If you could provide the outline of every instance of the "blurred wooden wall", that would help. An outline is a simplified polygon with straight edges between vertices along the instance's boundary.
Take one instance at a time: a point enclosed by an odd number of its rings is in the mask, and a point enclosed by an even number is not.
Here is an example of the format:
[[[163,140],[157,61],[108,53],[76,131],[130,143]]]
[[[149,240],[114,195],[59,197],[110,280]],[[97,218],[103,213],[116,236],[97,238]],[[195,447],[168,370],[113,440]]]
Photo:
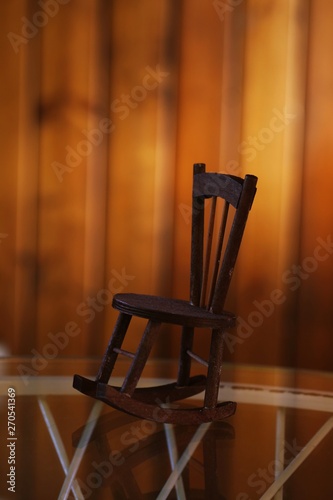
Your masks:
[[[236,362],[282,365],[331,370],[333,366],[333,265],[332,231],[333,143],[331,119],[333,100],[333,73],[331,60],[333,5],[330,0],[162,0],[158,2],[151,0],[14,0],[1,2],[1,148],[2,154],[0,243],[1,307],[1,339],[12,355],[42,353],[43,357],[101,355],[116,317],[109,304],[116,291],[134,291],[188,297],[190,229],[188,214],[193,162],[205,162],[208,169],[239,175],[251,172],[259,177],[258,194],[250,217],[229,304],[240,315],[239,326],[227,337],[226,358]],[[175,356],[177,336],[166,331],[156,355]],[[135,324],[134,338],[140,326]]]

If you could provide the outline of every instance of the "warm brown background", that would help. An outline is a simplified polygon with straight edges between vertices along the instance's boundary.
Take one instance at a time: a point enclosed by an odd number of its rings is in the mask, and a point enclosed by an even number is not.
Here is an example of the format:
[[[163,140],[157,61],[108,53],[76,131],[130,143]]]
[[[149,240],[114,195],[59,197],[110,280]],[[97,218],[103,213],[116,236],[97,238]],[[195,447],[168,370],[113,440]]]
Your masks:
[[[333,39],[333,3],[329,0],[114,0],[5,0],[0,3],[1,47],[1,218],[0,222],[1,338],[11,354],[35,354],[35,349],[46,356],[101,355],[116,317],[109,304],[114,291],[134,291],[188,297],[190,228],[188,215],[193,162],[207,162],[207,169],[241,175],[248,172],[259,176],[258,193],[249,223],[229,304],[243,319],[243,327],[228,337],[226,358],[237,362],[272,364],[331,370],[333,363],[333,249],[322,247],[317,254],[319,241],[330,242],[332,235],[333,140],[332,127],[333,83],[332,55]],[[167,332],[155,355],[175,356],[177,334]],[[64,347],[52,348],[52,336],[69,328],[74,321],[81,332],[75,336],[62,335]],[[87,144],[84,129],[96,144]]]

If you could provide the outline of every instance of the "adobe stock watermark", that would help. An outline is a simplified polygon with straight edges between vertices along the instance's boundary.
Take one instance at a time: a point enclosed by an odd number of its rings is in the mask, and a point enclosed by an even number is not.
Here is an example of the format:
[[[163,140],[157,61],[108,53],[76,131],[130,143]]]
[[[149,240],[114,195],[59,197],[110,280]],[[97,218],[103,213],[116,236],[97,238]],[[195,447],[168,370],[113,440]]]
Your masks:
[[[64,174],[72,173],[75,168],[80,165],[83,159],[91,154],[94,148],[98,146],[102,143],[104,136],[110,134],[115,128],[115,126],[110,119],[104,118],[99,121],[98,127],[90,130],[82,129],[81,133],[83,137],[77,144],[75,148],[69,145],[65,147],[66,153],[65,162],[61,163],[57,161],[52,161],[51,166],[59,182],[63,182]]]
[[[36,376],[47,367],[49,361],[55,359],[67,346],[72,338],[76,337],[82,332],[76,321],[73,320],[66,323],[63,330],[56,333],[50,332],[47,334],[48,342],[43,345],[41,349],[31,349],[32,359],[26,364],[22,364],[17,365],[17,370],[26,386],[31,376]],[[116,270],[111,271],[111,277],[106,288],[100,289],[94,297],[89,297],[77,306],[76,312],[79,317],[82,317],[87,324],[91,323],[94,319],[97,313],[100,313],[107,306],[111,304],[114,294],[122,292],[128,286],[129,282],[135,279],[135,276],[127,274],[124,267],[120,273]]]
[[[237,321],[236,334],[226,332],[225,337],[225,344],[231,354],[233,353],[237,344],[243,344],[254,332],[257,328],[261,327],[266,319],[272,316],[278,306],[284,303],[287,298],[287,294],[281,289],[275,289],[271,292],[269,297],[261,301],[253,301],[254,308],[250,313],[246,319],[238,316]],[[316,271],[321,263],[327,260],[333,253],[333,242],[330,234],[325,240],[319,236],[316,240],[318,244],[315,248],[312,255],[304,258],[301,264],[298,265],[294,264],[282,274],[282,283],[288,286],[288,291],[293,292],[297,290],[305,280],[309,279],[310,275]]]
[[[213,6],[218,15],[218,16],[221,21],[224,21],[225,17],[225,14],[228,13],[233,12],[235,8],[241,4],[244,0],[214,0],[213,2]]]
[[[117,128],[114,121],[117,117],[121,121],[125,120],[134,109],[147,98],[149,93],[156,89],[170,73],[161,69],[159,64],[154,68],[147,66],[145,68],[145,74],[140,85],[134,86],[128,94],[123,94],[118,98],[114,99],[111,104],[111,111],[113,114],[113,119],[103,118],[99,121],[98,127],[89,130],[85,129],[81,130],[82,138],[75,146],[68,145],[65,147],[66,155],[63,162],[53,161],[51,166],[59,182],[63,182],[64,175],[72,172],[81,164],[83,159],[89,156],[95,148],[101,144],[105,136],[109,135]]]
[[[277,134],[281,133],[296,117],[298,115],[288,112],[285,108],[282,112],[275,107],[272,111],[272,116],[266,126],[261,128],[256,136],[249,136],[246,140],[241,142],[238,146],[238,152],[245,157],[246,162],[250,162],[254,160],[259,152],[263,151],[268,144],[272,143]],[[191,223],[192,206],[184,203],[179,203],[178,208],[186,224]],[[240,161],[231,160],[227,162],[224,168],[224,172],[230,175],[236,175],[241,169]],[[223,170],[218,173],[223,174]],[[214,193],[214,188],[212,190],[212,194]],[[217,188],[215,192],[219,192]]]
[[[58,14],[60,6],[68,4],[70,0],[40,0],[36,3],[41,7],[41,10],[36,11],[30,20],[26,17],[21,17],[22,25],[20,34],[12,32],[7,33],[7,37],[15,53],[18,54],[21,45],[25,45],[36,36],[40,29],[45,27],[48,23],[50,18],[54,17]]]
[[[276,460],[271,461],[266,468],[259,468],[252,474],[248,477],[247,484],[248,487],[253,488],[254,493],[257,495],[261,495],[266,491],[268,486],[274,482],[278,473],[290,464],[303,448],[297,445],[296,438],[291,445],[285,441],[284,446]],[[236,495],[236,500],[250,500],[254,497],[248,495],[248,493],[243,492]]]
[[[250,162],[254,161],[258,153],[264,150],[268,145],[272,143],[277,135],[284,131],[289,124],[297,117],[297,114],[289,112],[285,109],[282,111],[276,108],[273,108],[271,117],[267,125],[261,128],[255,136],[248,136],[246,140],[241,142],[238,146],[238,153],[244,157],[246,162]],[[225,171],[232,174],[236,174],[241,168],[239,161],[233,160],[229,160],[225,166]]]

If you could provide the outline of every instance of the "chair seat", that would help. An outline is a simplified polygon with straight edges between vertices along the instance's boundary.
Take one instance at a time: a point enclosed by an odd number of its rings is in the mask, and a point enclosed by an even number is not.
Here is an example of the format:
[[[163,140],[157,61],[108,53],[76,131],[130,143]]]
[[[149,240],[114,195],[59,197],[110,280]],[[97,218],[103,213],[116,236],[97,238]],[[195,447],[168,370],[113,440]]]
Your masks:
[[[116,309],[127,314],[144,318],[150,319],[157,322],[176,324],[189,327],[207,327],[216,329],[221,328],[230,328],[235,326],[236,318],[232,313],[225,311],[221,314],[216,314],[199,307],[193,305],[189,302],[184,300],[165,298],[157,296],[127,293],[129,294],[115,294],[112,305]]]

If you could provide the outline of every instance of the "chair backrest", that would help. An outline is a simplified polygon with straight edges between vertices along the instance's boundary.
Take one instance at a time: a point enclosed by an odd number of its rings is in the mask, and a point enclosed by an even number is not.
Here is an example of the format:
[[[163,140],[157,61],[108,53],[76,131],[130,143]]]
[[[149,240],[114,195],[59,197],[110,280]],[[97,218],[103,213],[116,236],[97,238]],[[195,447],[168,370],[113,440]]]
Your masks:
[[[193,178],[192,211],[191,275],[190,299],[193,304],[207,309],[217,314],[222,312],[231,280],[250,209],[256,192],[257,177],[247,174],[244,179],[230,175],[205,172],[205,163],[194,164]],[[209,217],[205,216],[208,208],[207,203],[210,202]]]

